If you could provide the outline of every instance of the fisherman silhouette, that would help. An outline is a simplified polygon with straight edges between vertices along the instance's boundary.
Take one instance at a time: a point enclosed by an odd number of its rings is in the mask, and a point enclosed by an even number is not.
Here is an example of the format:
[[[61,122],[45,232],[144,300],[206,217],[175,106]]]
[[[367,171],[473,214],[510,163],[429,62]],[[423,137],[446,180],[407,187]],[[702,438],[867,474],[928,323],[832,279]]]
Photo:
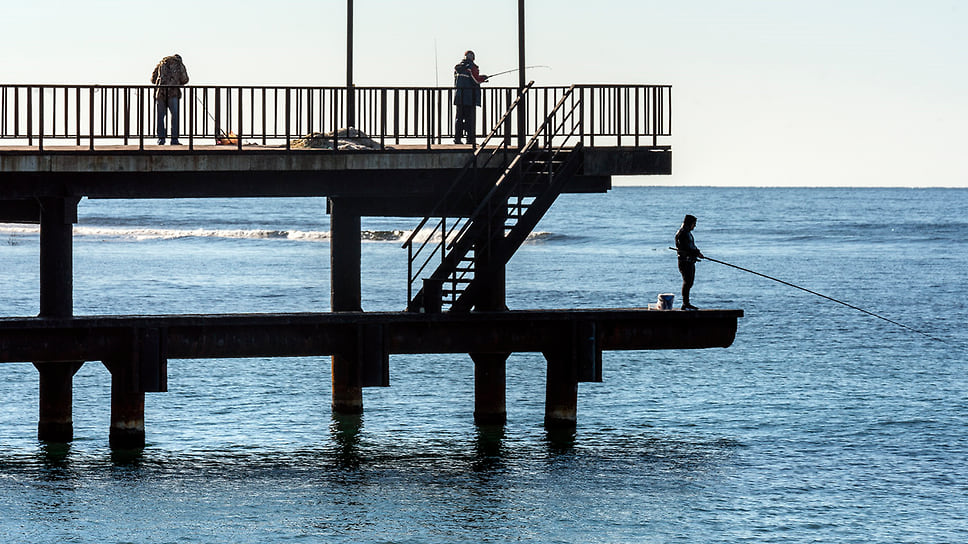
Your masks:
[[[462,138],[466,138],[468,144],[475,145],[476,133],[476,107],[481,106],[481,89],[480,84],[488,79],[488,76],[480,74],[478,66],[474,63],[475,55],[473,51],[467,50],[465,54],[463,60],[454,67],[455,86],[454,103],[456,107],[456,115],[454,131],[454,144],[462,144]]]
[[[698,308],[690,303],[690,291],[693,285],[695,277],[695,263],[704,257],[696,245],[692,232],[696,225],[698,219],[692,215],[686,215],[681,226],[675,236],[675,244],[678,257],[678,267],[683,279],[682,290],[683,303],[681,307],[684,310],[697,310]]]

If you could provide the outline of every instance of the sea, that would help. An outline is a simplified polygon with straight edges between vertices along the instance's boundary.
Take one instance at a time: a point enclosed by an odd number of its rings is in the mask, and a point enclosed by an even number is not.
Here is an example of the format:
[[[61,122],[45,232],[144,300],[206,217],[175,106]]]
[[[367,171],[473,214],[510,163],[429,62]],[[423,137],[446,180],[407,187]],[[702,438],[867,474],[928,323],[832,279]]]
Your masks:
[[[699,262],[691,301],[700,308],[743,309],[734,344],[724,349],[605,352],[602,383],[580,383],[576,431],[552,434],[543,427],[545,363],[540,354],[513,354],[508,360],[506,426],[477,428],[473,421],[473,364],[466,354],[391,356],[390,387],[365,389],[363,417],[333,417],[329,358],[270,358],[169,361],[169,392],[146,394],[146,448],[112,452],[108,445],[110,375],[100,362],[86,362],[73,380],[74,441],[66,446],[37,441],[38,374],[30,363],[0,366],[0,543],[741,543],[968,543],[968,189],[617,187],[606,194],[563,195],[507,266],[507,304],[512,309],[646,308],[662,293],[679,294],[681,281],[670,245],[685,213],[697,215],[696,244],[712,261]],[[323,199],[81,200],[74,235],[74,315],[305,312],[330,310],[329,223]],[[406,252],[400,244],[418,221],[405,218],[363,218],[363,309],[394,312],[406,306]],[[6,317],[38,314],[39,231],[32,225],[0,225],[0,307]]]

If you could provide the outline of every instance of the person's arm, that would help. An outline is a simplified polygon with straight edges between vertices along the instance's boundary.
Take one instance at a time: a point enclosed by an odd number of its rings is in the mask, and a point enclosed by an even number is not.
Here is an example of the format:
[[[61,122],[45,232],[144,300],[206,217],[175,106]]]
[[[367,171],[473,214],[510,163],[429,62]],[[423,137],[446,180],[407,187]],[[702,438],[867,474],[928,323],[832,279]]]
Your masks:
[[[475,65],[471,67],[471,75],[477,83],[481,83],[487,81],[487,76],[479,74],[479,68]]]

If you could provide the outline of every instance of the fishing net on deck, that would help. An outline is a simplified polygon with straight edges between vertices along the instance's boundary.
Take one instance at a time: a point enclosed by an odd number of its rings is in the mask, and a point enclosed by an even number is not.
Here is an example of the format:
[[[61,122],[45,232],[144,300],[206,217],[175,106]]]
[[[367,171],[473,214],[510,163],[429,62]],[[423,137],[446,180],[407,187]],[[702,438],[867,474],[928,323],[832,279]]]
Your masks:
[[[370,138],[363,131],[351,127],[338,129],[335,135],[335,142],[340,150],[382,150],[380,143]],[[306,135],[302,138],[291,141],[290,146],[294,148],[334,149],[334,132],[322,133],[314,132]]]

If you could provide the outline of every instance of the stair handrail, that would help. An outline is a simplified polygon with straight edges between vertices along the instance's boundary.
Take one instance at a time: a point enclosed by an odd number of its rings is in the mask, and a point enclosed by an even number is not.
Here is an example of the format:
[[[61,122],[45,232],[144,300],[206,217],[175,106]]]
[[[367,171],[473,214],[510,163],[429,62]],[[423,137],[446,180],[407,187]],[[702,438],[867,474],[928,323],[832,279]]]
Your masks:
[[[401,247],[405,247],[413,242],[416,235],[423,226],[432,218],[436,216],[436,212],[441,208],[451,194],[459,185],[463,177],[475,164],[479,156],[486,150],[488,142],[497,134],[498,128],[505,124],[508,118],[521,102],[526,93],[532,88],[534,81],[530,81],[519,93],[515,100],[509,106],[507,110],[491,131],[477,148],[470,159],[464,165],[458,175],[445,192],[441,198],[431,211],[411,233]],[[485,164],[497,153],[493,150],[507,149],[509,144],[505,143],[492,149],[489,157]]]
[[[511,115],[523,101],[527,92],[534,86],[534,81],[530,81],[524,88],[520,89],[517,96],[500,119],[477,148],[431,211],[414,229],[401,246],[409,249],[408,262],[408,299],[412,299],[412,284],[428,265],[436,252],[437,247],[441,247],[442,257],[449,234],[455,230],[460,222],[460,217],[456,218],[449,232],[447,228],[447,217],[442,216],[424,241],[414,250],[414,239],[447,202],[468,173],[478,168],[478,160],[487,153],[483,166],[487,166],[490,162],[499,152],[506,151],[509,147],[510,138],[507,133],[502,144],[488,149],[488,144],[498,133],[499,128],[505,125],[509,126],[508,121]],[[441,241],[433,246],[434,250],[430,254],[414,273],[413,264],[424,251],[439,229]]]
[[[548,161],[548,185],[542,194],[536,198],[534,203],[543,200],[547,205],[539,206],[538,217],[534,217],[536,208],[529,208],[522,217],[518,218],[512,231],[496,238],[487,233],[483,235],[484,246],[475,246],[475,251],[487,251],[491,256],[506,264],[525,238],[520,231],[513,235],[522,224],[530,232],[560,192],[562,185],[570,176],[567,172],[575,167],[573,163],[581,155],[571,155],[562,166],[560,171],[552,165],[569,145],[569,141],[577,135],[579,139],[570,150],[580,152],[583,146],[580,137],[583,126],[581,95],[578,101],[573,101],[570,107],[566,106],[568,96],[563,96],[560,102],[516,158],[521,160],[537,146],[541,138],[545,137],[543,148],[548,156],[541,161]],[[520,162],[516,160],[514,165],[509,166],[496,183],[494,190],[465,223],[465,228],[456,235],[448,248],[447,258],[453,263],[453,255],[459,255],[458,244],[464,244],[465,250],[468,244],[477,244],[482,238],[480,230],[491,228],[494,210],[503,209],[507,198],[519,189],[525,177],[514,172]],[[468,296],[475,291],[476,283],[472,280],[458,293],[454,293],[451,303],[450,311],[469,309],[473,302]],[[497,238],[501,241],[495,256],[493,246]],[[492,200],[501,200],[500,208],[493,204]],[[563,137],[556,146],[554,139]],[[502,193],[496,194],[497,188],[502,188]],[[468,233],[472,227],[476,232]],[[486,214],[483,221],[479,217]]]
[[[452,238],[452,242],[446,248],[451,249],[462,237],[473,222],[488,206],[495,193],[500,189],[505,189],[504,182],[521,161],[526,154],[532,150],[556,115],[564,106],[567,99],[573,95],[577,85],[571,85],[542,123],[519,152],[512,160],[494,185],[481,201],[465,222],[463,228]],[[562,123],[574,113],[576,107],[580,107],[581,99],[568,112],[562,120]],[[545,136],[545,147],[549,147],[557,132]],[[566,136],[569,140],[574,134],[574,130]],[[563,143],[556,152],[563,148]]]
[[[489,190],[473,211],[462,223],[456,235],[448,236],[458,228],[455,223],[448,232],[444,217],[434,228],[430,236],[414,254],[412,240],[415,233],[411,233],[411,240],[404,245],[410,247],[410,259],[408,263],[408,301],[414,302],[413,283],[423,272],[436,254],[439,246],[441,254],[441,264],[431,277],[438,279],[441,274],[445,277],[451,273],[444,265],[449,261],[454,261],[454,248],[459,244],[475,243],[479,235],[466,236],[471,228],[482,229],[490,225],[491,221],[482,222],[477,220],[485,214],[485,210],[494,208],[493,202],[499,192],[509,195],[518,188],[523,177],[516,175],[525,158],[544,137],[544,147],[557,156],[570,140],[582,127],[582,108],[581,93],[575,93],[576,85],[569,87],[524,146],[516,154],[491,186]],[[441,228],[441,241],[433,245],[434,249],[414,274],[413,264],[436,232],[437,228]],[[577,123],[573,123],[571,130],[565,136],[558,149],[551,149],[555,139],[573,116],[576,110],[579,112]],[[562,115],[570,99],[572,103],[570,108]],[[471,160],[467,166],[475,165]],[[578,100],[573,99],[577,94]]]

